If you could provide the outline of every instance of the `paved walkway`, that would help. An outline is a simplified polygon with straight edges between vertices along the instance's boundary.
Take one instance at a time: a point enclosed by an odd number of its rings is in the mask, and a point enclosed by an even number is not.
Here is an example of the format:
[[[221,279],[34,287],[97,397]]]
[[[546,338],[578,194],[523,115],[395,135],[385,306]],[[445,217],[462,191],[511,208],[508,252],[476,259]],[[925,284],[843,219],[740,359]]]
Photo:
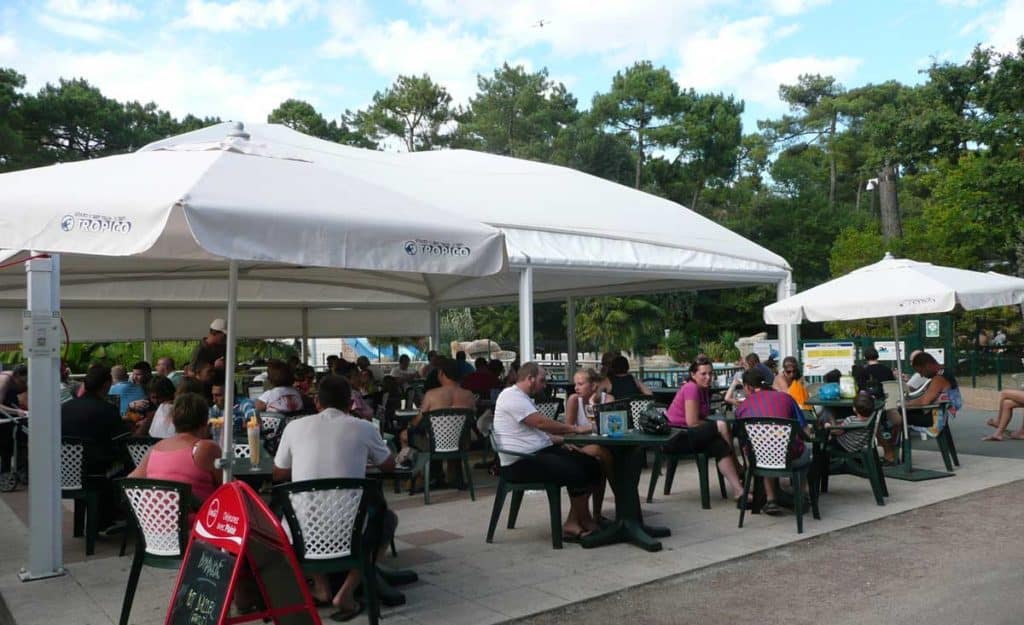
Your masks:
[[[899,625],[962,625],[970,622],[989,625],[1018,625],[1021,621],[1020,563],[1024,560],[1024,542],[1018,539],[1019,512],[1024,504],[1024,489],[1019,481],[911,511],[622,592],[523,619],[516,625],[555,625],[566,622],[606,625],[634,622],[649,625],[685,625],[707,623],[774,625],[861,625],[867,623]],[[742,601],[729,599],[741,595]]]
[[[586,551],[573,544],[558,552],[550,548],[546,500],[543,495],[527,496],[515,531],[499,526],[493,545],[483,541],[493,499],[493,486],[482,487],[474,503],[463,493],[441,491],[432,506],[422,506],[422,498],[389,494],[400,517],[397,558],[385,562],[416,569],[421,581],[403,589],[409,599],[406,606],[383,609],[387,622],[452,625],[497,623],[549,610],[706,567],[1015,481],[1024,479],[1024,463],[1014,459],[966,454],[961,452],[962,467],[953,478],[914,483],[889,480],[891,496],[886,507],[875,506],[867,481],[849,476],[834,477],[821,505],[823,520],[805,519],[805,533],[798,538],[793,517],[750,516],[742,530],[736,528],[737,511],[730,503],[713,496],[712,510],[700,510],[694,466],[681,464],[671,496],[658,496],[644,511],[653,524],[669,526],[674,534],[663,541],[664,551],[652,554],[624,544]],[[17,493],[0,497],[0,587],[0,593],[18,625],[61,623],[109,625],[117,621],[130,559],[115,557],[119,539],[101,541],[95,556],[84,559],[82,539],[65,538],[68,576],[22,585],[15,574],[26,558],[27,527],[20,513],[25,495]],[[132,623],[162,624],[175,573],[145,569],[132,613]],[[943,465],[932,441],[914,453],[915,465],[939,469]],[[963,449],[960,423],[983,421],[989,414],[962,415],[957,421],[958,446]],[[640,489],[645,493],[648,476],[645,472]]]

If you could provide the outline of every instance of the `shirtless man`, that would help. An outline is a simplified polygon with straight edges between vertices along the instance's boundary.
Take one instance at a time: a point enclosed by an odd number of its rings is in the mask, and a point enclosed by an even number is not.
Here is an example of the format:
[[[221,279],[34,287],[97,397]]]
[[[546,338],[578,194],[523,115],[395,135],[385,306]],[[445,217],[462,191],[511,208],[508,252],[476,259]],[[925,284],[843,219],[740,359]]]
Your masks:
[[[442,385],[426,392],[420,406],[419,414],[409,423],[409,427],[400,433],[400,439],[404,447],[409,445],[409,429],[415,429],[420,425],[424,413],[429,411],[447,408],[455,408],[476,409],[476,398],[472,392],[462,388],[457,381],[457,366],[454,360],[443,357],[437,357],[434,365],[438,372],[438,381]]]
[[[403,446],[410,446],[410,430],[414,436],[422,431],[420,427],[424,413],[445,408],[476,409],[476,398],[474,394],[460,386],[458,381],[458,367],[454,360],[439,356],[435,362],[435,368],[440,386],[427,391],[420,405],[420,411],[405,430],[401,431],[399,437]],[[460,475],[459,461],[455,460],[449,460],[446,473],[451,484],[452,476]]]

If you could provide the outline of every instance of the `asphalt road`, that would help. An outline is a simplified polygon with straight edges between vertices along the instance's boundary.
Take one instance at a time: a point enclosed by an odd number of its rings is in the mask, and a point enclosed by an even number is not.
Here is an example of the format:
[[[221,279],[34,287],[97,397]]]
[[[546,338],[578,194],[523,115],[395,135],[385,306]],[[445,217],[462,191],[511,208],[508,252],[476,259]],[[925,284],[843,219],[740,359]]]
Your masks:
[[[1024,482],[1017,482],[956,499],[639,587],[516,621],[532,625],[583,623],[587,625],[669,625],[717,623],[733,625],[916,624],[935,625],[994,624],[1024,624],[1024,541],[1021,537]]]

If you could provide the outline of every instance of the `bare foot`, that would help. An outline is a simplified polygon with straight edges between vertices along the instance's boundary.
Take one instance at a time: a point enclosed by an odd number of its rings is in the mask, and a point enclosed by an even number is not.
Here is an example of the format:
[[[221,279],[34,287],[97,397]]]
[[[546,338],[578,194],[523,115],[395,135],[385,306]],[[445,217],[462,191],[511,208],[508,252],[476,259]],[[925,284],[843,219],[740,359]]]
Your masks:
[[[1000,442],[1004,441],[1003,435],[998,433],[993,434],[985,437],[983,437],[982,441],[996,441]]]
[[[993,428],[998,428],[998,423],[997,419],[993,417],[994,418],[989,418],[986,422],[987,425]]]
[[[1011,439],[1020,440],[1024,440],[1024,430],[1019,430],[1013,432],[1009,435]]]

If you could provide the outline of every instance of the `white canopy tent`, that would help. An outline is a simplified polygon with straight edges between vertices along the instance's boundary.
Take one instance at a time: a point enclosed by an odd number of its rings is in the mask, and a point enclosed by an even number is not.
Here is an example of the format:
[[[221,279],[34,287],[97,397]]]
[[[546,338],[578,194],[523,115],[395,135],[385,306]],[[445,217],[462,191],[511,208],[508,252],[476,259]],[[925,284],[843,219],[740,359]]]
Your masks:
[[[376,327],[378,334],[409,334],[426,324],[435,341],[439,333],[438,311],[441,306],[520,302],[520,354],[533,355],[533,300],[566,300],[573,320],[573,296],[639,293],[776,284],[780,299],[793,292],[789,266],[783,258],[672,202],[565,168],[465,151],[393,154],[358,149],[319,140],[277,125],[222,124],[154,143],[136,153],[0,175],[0,247],[15,259],[31,250],[61,253],[53,274],[46,259],[30,261],[28,289],[15,271],[0,272],[0,336],[20,336],[20,326],[11,328],[27,296],[33,314],[63,308],[74,340],[191,337],[203,332],[214,306],[226,298],[248,310],[240,321],[229,306],[229,345],[237,335],[280,336],[297,323],[313,336],[329,331],[341,316]],[[56,384],[56,360],[36,358],[31,371],[35,390]],[[53,429],[34,432],[33,440],[50,437],[52,446],[32,457],[54,459]],[[783,353],[790,353],[796,336],[780,326]],[[33,418],[54,423],[56,405]],[[33,482],[52,484],[52,468]],[[31,556],[30,575],[46,569]],[[43,282],[52,295],[38,299]],[[53,522],[39,532],[56,533]],[[575,354],[570,324],[570,359]],[[55,506],[36,515],[55,515]]]
[[[1024,279],[992,272],[984,273],[897,258],[887,253],[882,260],[768,306],[763,311],[765,323],[779,324],[799,323],[804,320],[817,322],[892,317],[897,364],[901,364],[900,341],[897,321],[899,316],[949,312],[957,306],[970,310],[1022,304],[1024,300]],[[901,471],[886,472],[910,480],[913,473],[906,413],[904,384],[901,377],[899,381],[904,439],[904,463]],[[936,472],[919,472],[922,479]]]
[[[429,291],[432,274],[471,277],[495,273],[505,265],[503,238],[499,231],[478,222],[465,221],[412,198],[305,160],[280,156],[250,146],[250,137],[238,126],[223,140],[181,151],[149,151],[10,173],[0,176],[0,248],[32,251],[26,261],[30,359],[30,548],[25,580],[60,574],[62,567],[58,470],[60,429],[58,381],[59,339],[53,320],[60,310],[61,266],[66,265],[68,283],[95,288],[106,283],[128,286],[169,276],[209,279],[227,269],[225,288],[201,295],[191,291],[191,302],[227,301],[227,371],[234,371],[239,273],[264,273],[266,281],[319,283],[328,275],[326,286],[361,288],[368,282],[379,292]],[[229,478],[232,453],[231,428],[224,428],[223,465]],[[225,388],[225,403],[232,406],[234,385]],[[102,294],[91,294],[88,301],[102,303]]]
[[[360,313],[360,309],[402,309],[414,327],[430,326],[436,335],[436,309],[445,306],[520,302],[524,328],[520,353],[532,354],[532,301],[571,299],[576,296],[733,287],[770,283],[778,285],[780,299],[793,292],[786,260],[678,204],[566,168],[461,150],[400,154],[364,150],[315,139],[279,125],[257,124],[247,126],[250,141],[233,143],[232,150],[308,162],[443,207],[448,216],[436,215],[438,227],[480,221],[504,233],[509,266],[499,274],[485,277],[431,276],[415,282],[382,284],[374,274],[336,276],[332,270],[285,276],[278,267],[244,267],[240,277],[240,306],[293,308],[290,319],[298,319],[297,309],[348,307],[351,319],[370,319],[380,327],[385,319],[376,312]],[[116,259],[96,259],[94,267],[80,267],[65,259],[63,278],[75,292],[65,289],[63,304],[70,318],[78,307],[102,310],[116,307],[123,316],[135,309],[133,327],[142,327],[142,310],[207,304],[205,294],[224,290],[223,277],[176,273],[142,272],[119,265]],[[221,124],[147,145],[142,153],[186,153],[218,146],[231,125]],[[0,277],[0,337],[16,316],[23,295],[21,284]],[[275,328],[259,325],[252,330],[265,336],[280,334]],[[96,336],[96,328],[71,329],[76,336]],[[785,353],[796,340],[780,328]],[[378,334],[409,334],[382,326]],[[117,283],[109,279],[113,271],[122,277]],[[310,336],[320,335],[311,322]],[[273,299],[281,288],[288,293]]]

